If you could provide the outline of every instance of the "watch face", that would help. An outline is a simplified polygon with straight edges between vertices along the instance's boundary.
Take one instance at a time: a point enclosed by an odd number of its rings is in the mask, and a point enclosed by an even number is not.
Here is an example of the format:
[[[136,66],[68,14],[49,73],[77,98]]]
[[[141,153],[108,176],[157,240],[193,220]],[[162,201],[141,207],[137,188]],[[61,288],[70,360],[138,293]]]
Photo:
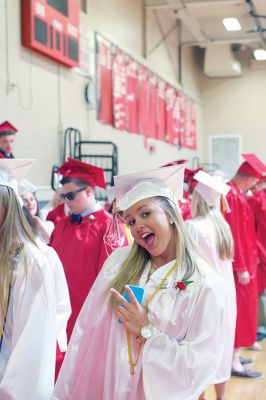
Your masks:
[[[149,339],[152,335],[152,327],[150,326],[143,326],[140,331],[141,334],[144,339]]]

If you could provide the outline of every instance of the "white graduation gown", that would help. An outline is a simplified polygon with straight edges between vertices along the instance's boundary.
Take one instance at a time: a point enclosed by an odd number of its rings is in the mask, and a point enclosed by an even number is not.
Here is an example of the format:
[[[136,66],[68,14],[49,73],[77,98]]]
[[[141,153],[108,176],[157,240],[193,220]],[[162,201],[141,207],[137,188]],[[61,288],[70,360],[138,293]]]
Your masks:
[[[186,221],[186,225],[192,237],[206,257],[208,258],[210,266],[219,274],[224,282],[224,285],[226,289],[226,295],[228,314],[226,318],[226,338],[224,347],[221,346],[221,361],[214,380],[213,383],[217,383],[224,382],[230,379],[231,373],[234,344],[236,320],[236,296],[235,285],[232,266],[232,262],[228,260],[222,260],[219,255],[218,248],[215,244],[215,231],[213,223],[208,217],[197,217]]]
[[[108,304],[106,289],[129,253],[130,247],[119,248],[107,259],[86,300],[77,320],[55,389],[54,400],[158,400],[195,400],[213,379],[217,365],[217,358],[224,331],[224,317],[225,313],[224,290],[219,277],[203,260],[199,260],[200,273],[195,272],[191,279],[195,281],[183,291],[179,291],[173,287],[174,282],[180,280],[180,272],[175,271],[168,279],[165,285],[155,296],[149,305],[149,317],[155,327],[153,336],[145,344],[134,374],[130,376],[126,335],[123,324],[118,323],[117,317]],[[150,265],[150,261],[144,270],[139,283],[144,289],[144,302],[159,284],[162,278],[171,267],[173,262],[163,266],[153,273],[150,280],[146,283]],[[130,335],[134,351],[133,360],[137,359],[137,345],[134,335]]]
[[[47,400],[51,399],[54,383],[57,328],[56,301],[56,288],[54,274],[46,256],[33,244],[27,243],[24,248],[27,262],[27,271],[25,274],[24,256],[15,265],[12,279],[10,299],[0,358],[0,400]]]
[[[71,306],[68,287],[63,267],[59,257],[56,252],[53,248],[45,244],[39,239],[36,240],[40,249],[46,256],[48,260],[49,265],[53,272],[55,281],[56,303],[57,327],[57,339],[59,347],[61,352],[65,352],[67,348],[67,338],[66,329],[68,320],[71,314]]]

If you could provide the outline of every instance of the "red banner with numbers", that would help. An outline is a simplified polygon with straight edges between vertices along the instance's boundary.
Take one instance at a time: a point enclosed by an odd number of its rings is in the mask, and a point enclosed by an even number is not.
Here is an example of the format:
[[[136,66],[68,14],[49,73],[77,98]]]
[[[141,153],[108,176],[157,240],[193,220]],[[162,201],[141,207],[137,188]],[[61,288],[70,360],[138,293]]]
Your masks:
[[[112,45],[107,41],[100,37],[97,37],[97,58],[98,90],[98,119],[102,122],[108,124],[113,124],[112,103]]]
[[[157,110],[157,122],[158,128],[157,135],[157,139],[165,141],[166,137],[166,86],[167,86],[165,81],[161,80],[158,81],[158,85]]]
[[[183,99],[182,106],[183,112],[182,119],[183,123],[183,127],[181,135],[181,145],[182,147],[194,150],[196,149],[196,106],[189,97],[183,94]]]
[[[132,59],[128,59],[126,74],[127,74],[127,130],[130,132],[138,133],[138,63]]]
[[[113,121],[114,127],[121,130],[125,130],[127,121],[126,114],[127,110],[126,109],[126,96],[127,84],[126,69],[127,71],[126,64],[126,55],[117,48],[113,63],[113,114]]]
[[[150,75],[149,80],[149,96],[148,121],[148,136],[154,138],[158,137],[157,136],[157,79],[155,75]]]
[[[141,135],[146,136],[147,136],[148,132],[148,124],[149,114],[148,116],[149,108],[149,97],[148,99],[149,91],[149,75],[147,69],[141,65],[139,65],[138,83],[139,85],[139,112],[138,116],[139,122],[139,127],[138,131]]]

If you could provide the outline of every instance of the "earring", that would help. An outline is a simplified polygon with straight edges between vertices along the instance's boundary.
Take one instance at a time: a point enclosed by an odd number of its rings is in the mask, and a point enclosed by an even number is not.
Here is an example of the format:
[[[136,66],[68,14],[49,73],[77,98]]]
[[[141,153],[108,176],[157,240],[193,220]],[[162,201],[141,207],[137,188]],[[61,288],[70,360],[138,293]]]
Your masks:
[[[171,219],[169,219],[169,223],[172,224],[173,224],[173,220]]]

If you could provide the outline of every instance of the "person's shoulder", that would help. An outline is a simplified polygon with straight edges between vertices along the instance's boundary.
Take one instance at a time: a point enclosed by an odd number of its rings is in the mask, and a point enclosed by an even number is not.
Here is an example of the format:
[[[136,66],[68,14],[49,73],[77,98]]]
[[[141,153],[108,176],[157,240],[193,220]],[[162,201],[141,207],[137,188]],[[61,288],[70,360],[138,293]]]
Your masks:
[[[100,209],[96,211],[92,214],[90,215],[94,215],[95,219],[98,218],[100,218],[105,221],[105,220],[110,221],[110,220],[112,217],[113,216],[104,209],[105,208],[100,208]]]
[[[127,246],[121,247],[114,249],[114,251],[108,256],[107,260],[110,261],[118,260],[118,259],[122,262],[127,258],[131,250],[132,246],[133,245],[129,245]]]
[[[214,270],[204,258],[199,255],[195,255],[195,260],[197,265],[197,269],[194,274],[195,275],[195,279],[199,282],[199,285],[202,289],[207,290],[218,290],[221,286],[223,291],[223,281],[219,274]]]
[[[50,264],[45,253],[44,249],[38,242],[35,244],[31,242],[26,242],[24,248],[26,259],[26,265],[28,276],[33,279],[37,282],[42,283],[44,275],[53,274],[51,269]]]

